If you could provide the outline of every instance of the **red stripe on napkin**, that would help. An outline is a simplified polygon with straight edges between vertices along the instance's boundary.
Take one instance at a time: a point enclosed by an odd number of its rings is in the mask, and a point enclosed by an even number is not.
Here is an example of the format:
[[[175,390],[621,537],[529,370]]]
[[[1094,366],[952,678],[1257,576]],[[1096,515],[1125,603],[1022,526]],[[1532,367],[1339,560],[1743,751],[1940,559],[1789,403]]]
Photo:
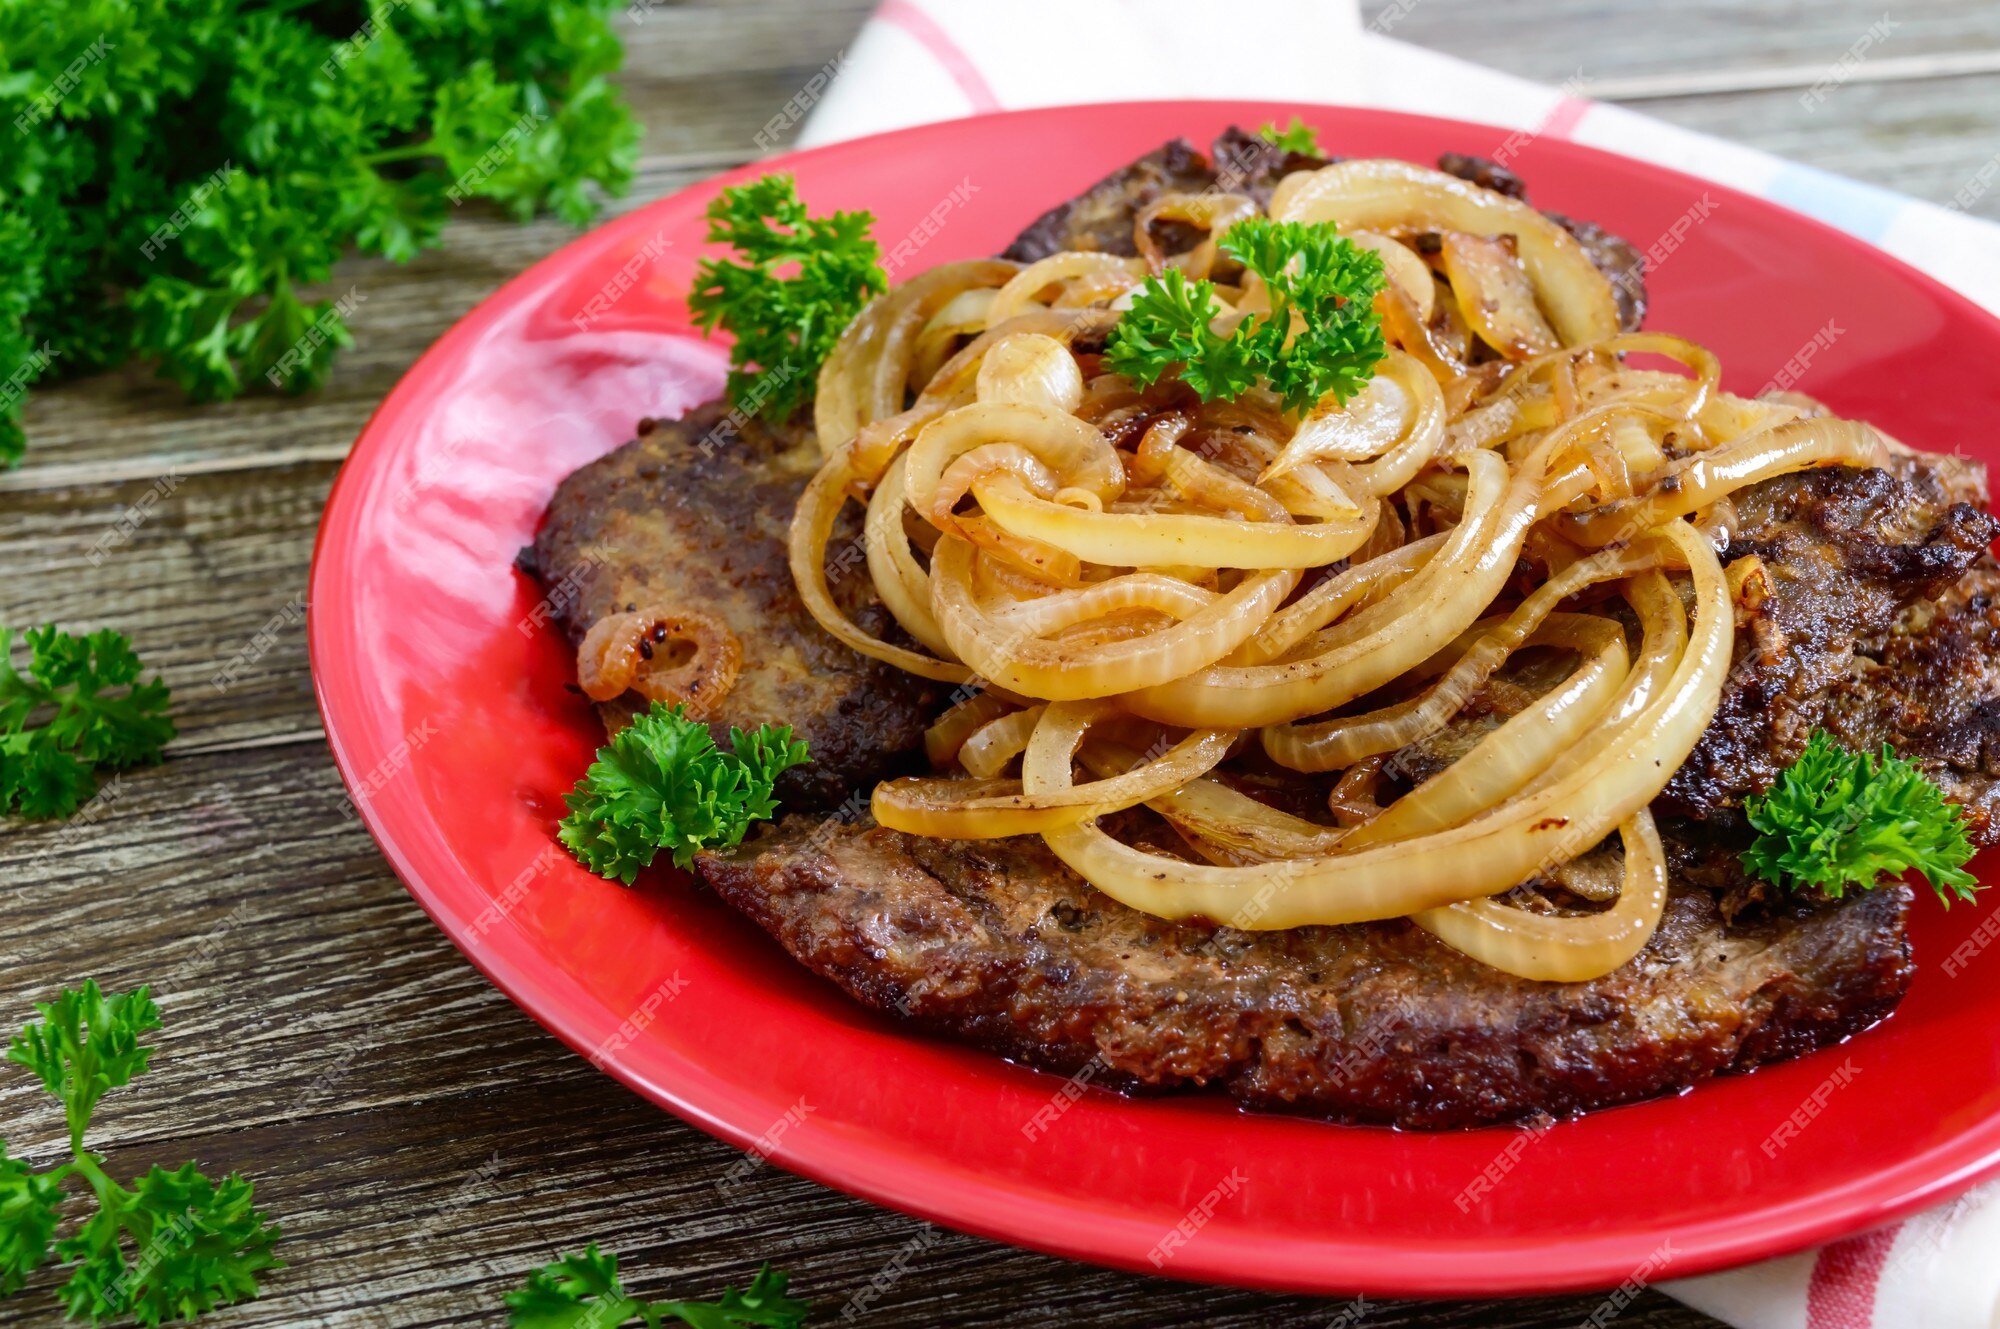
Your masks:
[[[1806,1329],[1873,1329],[1875,1300],[1880,1276],[1900,1229],[1899,1225],[1833,1243],[1819,1251],[1808,1286]]]
[[[901,28],[931,54],[968,99],[973,111],[983,113],[1002,109],[1002,105],[989,84],[968,55],[931,16],[908,0],[886,0],[877,11],[876,16]]]
[[[1585,116],[1593,109],[1594,102],[1566,94],[1544,119],[1541,132],[1558,139],[1569,139]]]

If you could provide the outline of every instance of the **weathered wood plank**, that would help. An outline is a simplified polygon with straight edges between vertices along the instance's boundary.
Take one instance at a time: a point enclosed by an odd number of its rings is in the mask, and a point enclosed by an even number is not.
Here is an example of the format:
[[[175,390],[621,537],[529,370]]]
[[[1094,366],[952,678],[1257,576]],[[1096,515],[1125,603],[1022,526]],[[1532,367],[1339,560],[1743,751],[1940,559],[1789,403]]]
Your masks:
[[[590,1069],[515,1009],[460,958],[389,874],[371,840],[339,807],[337,779],[322,749],[302,744],[285,750],[196,756],[125,776],[114,815],[79,829],[30,826],[0,839],[0,875],[35,887],[0,894],[0,1010],[9,1023],[61,986],[94,975],[113,988],[153,982],[166,1019],[152,1071],[105,1102],[89,1141],[125,1173],[191,1158],[254,1178],[263,1204],[286,1223],[285,1271],[262,1302],[232,1312],[223,1324],[425,1325],[491,1321],[501,1293],[554,1253],[596,1240],[621,1251],[645,1292],[710,1292],[768,1259],[788,1267],[829,1320],[912,1240],[911,1274],[888,1289],[860,1322],[875,1325],[1323,1326],[1345,1303],[1201,1288],[1083,1268],[920,1225],[767,1167],[725,1196],[717,1186],[737,1155]],[[1496,1305],[1372,1306],[1369,1326],[1572,1324],[1590,1314],[1595,1296]],[[0,1113],[12,1149],[46,1163],[60,1147],[60,1111],[24,1072],[0,1066]],[[1656,1296],[1627,1312],[1624,1323],[1677,1329],[1709,1322]],[[0,1325],[46,1322],[48,1273],[0,1310]]]
[[[1984,169],[1989,186],[2000,149],[2000,73],[1899,83],[1852,82],[1830,90],[1817,106],[1803,105],[1798,91],[1780,90],[1633,102],[1633,109],[1697,130],[1750,143],[1774,153],[1946,205]],[[1969,214],[2000,220],[2000,188],[1986,188],[1970,200]]]
[[[180,475],[176,470],[122,484],[42,489],[0,496],[0,565],[11,573],[0,592],[0,622],[17,627],[53,621],[75,632],[110,625],[130,636],[142,657],[173,688],[180,747],[249,742],[317,726],[307,661],[304,621],[306,582],[316,525],[337,465],[321,461],[241,473]]]
[[[1656,75],[1663,82],[1679,76],[1698,84],[1732,72],[1746,78],[1784,69],[1797,87],[1810,87],[1887,13],[1891,24],[1863,53],[1884,61],[1928,55],[2000,50],[2000,10],[1982,0],[1928,0],[1923,4],[1885,4],[1883,0],[1816,0],[1808,4],[1744,4],[1737,0],[1702,0],[1666,5],[1647,0],[1509,0],[1502,5],[1471,0],[1361,0],[1362,21],[1395,37],[1556,85],[1577,76],[1594,83]]]

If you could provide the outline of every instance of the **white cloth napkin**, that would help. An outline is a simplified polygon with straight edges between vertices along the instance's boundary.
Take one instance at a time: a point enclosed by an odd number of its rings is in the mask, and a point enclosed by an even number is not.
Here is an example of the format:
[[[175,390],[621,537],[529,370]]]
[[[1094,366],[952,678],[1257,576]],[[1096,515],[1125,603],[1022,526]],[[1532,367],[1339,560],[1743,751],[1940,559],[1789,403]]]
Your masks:
[[[1256,63],[1212,60],[1212,0],[885,0],[849,48],[836,79],[805,124],[799,143],[808,146],[966,114],[1076,102],[1082,89],[1099,101],[1193,98],[1341,102],[1496,123],[1571,139],[1699,175],[1775,201],[1861,236],[2000,313],[2000,226],[1599,103],[1395,41],[1388,34],[1413,0],[1394,0],[1363,28],[1353,7],[1335,0],[1228,0],[1231,14],[1292,37],[1261,51]],[[2000,1183],[1991,1183],[1954,1202],[1892,1226],[1813,1251],[1725,1273],[1662,1284],[1663,1291],[1743,1329],[2000,1329]],[[1959,193],[1962,206],[2000,181],[1999,156]],[[1063,29],[1062,43],[1033,42],[1032,33]]]

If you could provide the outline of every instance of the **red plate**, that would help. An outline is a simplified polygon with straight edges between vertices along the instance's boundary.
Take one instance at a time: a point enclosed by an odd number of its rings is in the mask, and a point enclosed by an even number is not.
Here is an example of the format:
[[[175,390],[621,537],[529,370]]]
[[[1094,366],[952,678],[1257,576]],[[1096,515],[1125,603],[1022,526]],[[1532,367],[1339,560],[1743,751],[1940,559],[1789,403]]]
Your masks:
[[[1945,963],[1994,911],[1919,905],[1915,990],[1891,1021],[1840,1048],[1665,1100],[1603,1112],[1530,1138],[1502,1129],[1431,1136],[1240,1113],[1211,1098],[1128,1101],[1096,1090],[1062,1097],[1063,1080],[908,1032],[815,979],[731,910],[667,872],[630,891],[590,876],[554,845],[562,798],[601,739],[591,712],[568,691],[573,661],[512,562],[562,475],[628,439],[639,416],[673,416],[719,389],[723,353],[690,333],[683,298],[702,247],[702,210],[721,185],[777,168],[794,172],[814,208],[869,208],[903,278],[934,262],[993,253],[1045,207],[1164,140],[1303,115],[1336,153],[1432,161],[1441,150],[1493,152],[1506,130],[1434,119],[1305,105],[1186,103],[1067,108],[958,121],[810,151],[720,178],[606,224],[518,277],[443,336],[390,395],[358,442],[327,505],[310,584],[312,663],[332,751],[368,825],[410,891],[468,957],[532,1016],[634,1089],[716,1135],[825,1183],[954,1227],[1068,1256],[1180,1276],[1288,1289],[1390,1295],[1498,1294],[1613,1285],[1667,1251],[1667,1276],[1694,1274],[1827,1241],[1946,1198],[2000,1165],[2000,954]],[[1541,138],[1516,161],[1538,204],[1599,222],[1656,250],[1654,326],[1691,335],[1721,353],[1731,387],[1753,392],[1798,357],[1809,390],[1921,447],[1992,454],[1991,440],[1966,425],[2000,416],[2000,327],[1968,302],[1856,240],[1747,195],[1569,143]],[[1681,222],[1705,195],[1714,203],[1697,225]],[[1059,1113],[1045,1131],[1028,1126],[1051,1103]]]

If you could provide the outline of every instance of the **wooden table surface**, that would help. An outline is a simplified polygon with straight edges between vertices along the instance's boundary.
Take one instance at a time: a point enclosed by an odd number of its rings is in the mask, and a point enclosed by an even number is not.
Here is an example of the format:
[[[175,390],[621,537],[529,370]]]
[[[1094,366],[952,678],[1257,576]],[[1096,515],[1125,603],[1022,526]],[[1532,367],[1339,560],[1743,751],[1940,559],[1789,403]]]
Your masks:
[[[357,342],[319,395],[192,407],[136,369],[34,394],[26,465],[0,477],[0,623],[119,627],[174,687],[181,733],[164,765],[126,775],[107,816],[85,827],[0,823],[0,1025],[18,1025],[33,1002],[92,975],[111,988],[151,982],[167,1019],[151,1073],[104,1104],[90,1142],[123,1174],[190,1159],[247,1175],[286,1233],[264,1298],[216,1315],[216,1325],[497,1323],[500,1295],[538,1264],[593,1240],[620,1252],[640,1293],[707,1296],[772,1260],[828,1318],[925,1230],[917,1223],[769,1167],[726,1195],[716,1184],[740,1155],[593,1071],[485,983],[410,900],[361,826],[336,812],[338,781],[318,726],[299,615],[315,528],[333,475],[369,411],[422,349],[502,281],[571,238],[564,226],[466,215],[443,248],[405,268],[353,261],[335,284],[366,296],[350,323]],[[1652,3],[1648,0],[1417,0],[1395,35],[1555,84],[1581,73],[1592,95],[1942,202],[2000,149],[2000,8],[1985,0],[1932,0],[1891,9],[1897,26],[1847,85],[1812,111],[1798,100],[1882,13],[1883,0]],[[628,88],[649,132],[628,209],[756,155],[752,137],[800,84],[852,38],[870,0],[744,0],[659,6],[629,29]],[[1320,1326],[1348,1304],[1187,1285],[1082,1267],[950,1232],[930,1237],[863,1322],[876,1325]],[[1369,1303],[1362,1324],[1390,1326],[1556,1326],[1584,1321],[1598,1296],[1494,1303]],[[23,1071],[0,1067],[0,1129],[14,1150],[46,1162],[61,1148],[59,1109]],[[1660,1329],[1716,1323],[1648,1291],[1617,1322]],[[0,1326],[52,1322],[54,1278],[0,1305]],[[91,546],[149,491],[159,496],[132,537],[93,566]],[[276,640],[225,690],[210,679],[269,624]],[[2000,217],[2000,190],[1973,210]]]

